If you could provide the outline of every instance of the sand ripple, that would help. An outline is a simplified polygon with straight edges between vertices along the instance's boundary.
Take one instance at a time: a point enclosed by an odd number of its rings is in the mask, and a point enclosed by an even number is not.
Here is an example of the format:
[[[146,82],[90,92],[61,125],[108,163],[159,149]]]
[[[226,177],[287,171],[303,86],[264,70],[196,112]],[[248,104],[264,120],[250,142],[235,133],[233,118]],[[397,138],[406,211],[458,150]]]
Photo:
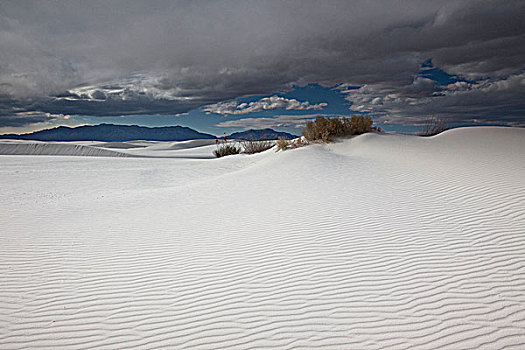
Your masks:
[[[1,349],[52,348],[85,349],[99,348],[278,349],[524,349],[525,341],[525,139],[492,128],[462,134],[462,130],[429,139],[369,135],[327,147],[315,146],[277,154],[270,152],[256,156],[239,168],[236,158],[190,163],[186,160],[138,159],[89,159],[89,172],[80,160],[52,158],[23,167],[23,157],[0,158],[3,188],[0,209],[4,229],[0,236],[0,345]],[[483,152],[457,148],[454,143],[467,137],[510,140],[501,144],[520,152],[503,152],[497,144]]]

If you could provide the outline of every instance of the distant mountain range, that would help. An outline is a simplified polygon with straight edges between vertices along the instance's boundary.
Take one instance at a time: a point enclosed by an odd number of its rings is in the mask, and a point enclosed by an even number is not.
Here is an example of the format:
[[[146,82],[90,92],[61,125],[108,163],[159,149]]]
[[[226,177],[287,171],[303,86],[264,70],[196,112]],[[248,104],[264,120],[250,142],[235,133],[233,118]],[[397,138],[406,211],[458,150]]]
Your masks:
[[[132,125],[99,124],[101,125],[73,127],[75,128],[61,126],[56,128],[43,130],[31,133],[18,135],[14,134],[0,135],[0,139],[20,139],[44,141],[102,141],[106,142],[139,140],[162,141],[181,141],[199,139],[215,139],[216,136],[199,132],[191,128],[179,126],[159,127],[144,127]]]
[[[275,140],[279,138],[279,137],[283,137],[289,139],[293,139],[299,137],[292,134],[284,132],[279,132],[272,129],[266,128],[268,129],[252,129],[245,131],[233,133],[227,137],[228,139],[249,140]]]
[[[157,127],[145,127],[134,125],[127,125],[99,124],[101,125],[88,126],[70,127],[62,126],[58,127],[25,134],[10,134],[0,135],[0,139],[18,139],[42,141],[90,141],[119,142],[137,140],[164,141],[182,141],[200,139],[213,139],[218,138],[214,135],[199,132],[191,128],[179,126]],[[226,137],[229,139],[252,140],[261,140],[263,139],[272,140],[282,136],[291,139],[298,137],[285,132],[278,132],[272,129],[261,129],[257,130],[251,129],[246,131],[234,133]]]

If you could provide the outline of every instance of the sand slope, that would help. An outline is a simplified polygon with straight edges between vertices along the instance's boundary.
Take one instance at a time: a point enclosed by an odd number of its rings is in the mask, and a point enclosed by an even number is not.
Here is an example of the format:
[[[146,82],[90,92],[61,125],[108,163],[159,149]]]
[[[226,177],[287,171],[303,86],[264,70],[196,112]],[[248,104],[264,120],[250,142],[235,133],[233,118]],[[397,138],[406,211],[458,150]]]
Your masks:
[[[470,128],[453,130],[431,138],[388,135],[364,135],[326,146],[312,146],[280,153],[270,151],[252,156],[243,155],[211,160],[185,159],[0,156],[0,218],[4,226],[0,236],[0,347],[4,349],[40,348],[249,349],[254,348],[307,349],[523,349],[525,345],[525,129]]]
[[[0,155],[53,155],[76,156],[91,156],[114,157],[126,157],[130,155],[106,149],[101,149],[86,145],[67,143],[62,143],[31,141],[20,141],[22,140],[11,141],[4,140],[0,142]]]
[[[89,141],[67,142],[49,142],[18,140],[4,140],[0,141],[0,155],[43,155],[66,156],[114,157],[172,158],[201,159],[207,159],[214,158],[213,151],[216,149],[215,140],[197,140],[170,142],[146,141],[112,142],[97,142]]]

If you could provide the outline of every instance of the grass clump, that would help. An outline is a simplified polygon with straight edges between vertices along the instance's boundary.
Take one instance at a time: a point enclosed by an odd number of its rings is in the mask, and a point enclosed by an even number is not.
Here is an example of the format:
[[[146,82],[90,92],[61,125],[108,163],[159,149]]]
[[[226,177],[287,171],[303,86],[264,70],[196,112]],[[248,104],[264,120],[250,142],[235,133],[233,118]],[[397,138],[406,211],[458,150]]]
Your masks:
[[[336,117],[332,118],[318,117],[313,121],[308,121],[305,128],[302,132],[303,135],[308,142],[330,142],[335,137],[357,135],[372,131],[372,130],[381,131],[379,128],[372,128],[373,121],[370,116],[360,115],[353,115],[350,119],[346,117],[340,118]]]
[[[221,140],[216,140],[216,150],[212,153],[218,158],[225,156],[238,154],[242,153],[251,154],[262,152],[271,148],[274,146],[274,142],[270,140],[241,140],[236,142],[227,140],[226,137]]]
[[[241,143],[243,150],[244,148],[244,153],[251,154],[259,153],[267,150],[273,147],[274,143],[270,140],[265,140],[261,139],[259,140],[242,140]]]
[[[236,144],[228,142],[225,137],[223,141],[216,140],[216,150],[212,153],[218,158],[223,157],[225,156],[238,154],[241,152],[241,148],[236,145]]]
[[[438,118],[434,117],[430,119],[429,119],[423,127],[423,128],[419,134],[419,136],[425,136],[423,137],[433,136],[443,132],[449,129],[450,129],[445,120]]]

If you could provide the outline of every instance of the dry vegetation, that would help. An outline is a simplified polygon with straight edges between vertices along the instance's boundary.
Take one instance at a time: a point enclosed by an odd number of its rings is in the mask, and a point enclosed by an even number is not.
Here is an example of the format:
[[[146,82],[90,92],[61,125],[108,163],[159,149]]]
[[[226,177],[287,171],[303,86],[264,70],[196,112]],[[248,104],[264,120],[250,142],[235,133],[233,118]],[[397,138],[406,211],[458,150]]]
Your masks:
[[[217,150],[214,151],[215,156],[218,157],[242,153],[251,154],[262,152],[271,148],[276,144],[276,151],[282,151],[301,147],[310,143],[323,142],[331,142],[334,138],[348,136],[357,135],[373,131],[382,132],[381,128],[373,127],[373,121],[370,116],[360,115],[354,115],[350,118],[344,117],[343,118],[335,117],[332,118],[318,117],[313,121],[308,121],[305,128],[302,131],[303,136],[292,140],[280,136],[276,142],[262,139],[256,140],[243,140],[238,142],[239,146],[225,139],[222,141],[217,140]]]
[[[449,129],[450,129],[445,120],[438,118],[434,117],[427,121],[427,122],[424,126],[422,131],[419,134],[419,136],[433,136],[438,134]]]
[[[241,152],[241,148],[236,145],[236,144],[229,141],[225,138],[221,141],[216,139],[216,150],[212,153],[218,158],[230,155],[238,154]]]
[[[373,130],[382,131],[378,128],[372,128],[373,121],[370,116],[358,115],[353,115],[350,119],[346,117],[340,118],[331,118],[317,117],[314,121],[310,121],[306,124],[306,128],[302,132],[303,135],[308,142],[329,142],[333,140],[333,138],[338,137],[356,135],[362,134]]]
[[[300,137],[294,140],[291,140],[284,137],[279,137],[276,143],[277,147],[276,151],[283,151],[289,149],[298,148],[304,146],[308,144],[307,140],[306,142],[302,137]]]
[[[244,140],[240,141],[240,143],[246,154],[253,154],[257,153],[262,152],[271,148],[274,146],[274,142],[270,140],[266,140],[260,139],[262,140]]]
[[[301,147],[310,143],[321,142],[331,142],[333,138],[346,136],[357,135],[372,131],[382,132],[381,128],[372,127],[373,121],[370,116],[355,115],[350,118],[345,117],[341,118],[336,117],[332,118],[318,117],[313,121],[308,122],[302,132],[303,137],[294,140],[290,140],[280,137],[277,142],[277,147],[276,151],[283,151],[288,149]]]
[[[251,154],[262,152],[271,148],[274,146],[274,142],[270,140],[244,140],[236,141],[228,140],[225,138],[221,140],[216,140],[216,150],[212,153],[218,158],[225,156],[238,154],[242,153]]]

